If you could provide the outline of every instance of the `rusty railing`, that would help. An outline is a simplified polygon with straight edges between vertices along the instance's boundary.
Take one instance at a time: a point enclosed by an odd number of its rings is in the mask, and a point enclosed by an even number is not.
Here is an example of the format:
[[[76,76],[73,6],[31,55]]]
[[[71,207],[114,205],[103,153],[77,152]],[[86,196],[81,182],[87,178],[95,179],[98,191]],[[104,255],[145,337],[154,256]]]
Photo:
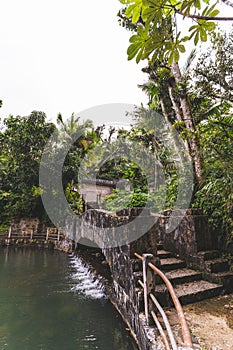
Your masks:
[[[168,335],[171,344],[172,350],[194,350],[191,336],[184,314],[182,307],[178,298],[171,283],[164,273],[153,264],[151,262],[147,262],[147,258],[154,256],[150,254],[143,254],[142,256],[137,253],[133,253],[138,259],[142,260],[143,270],[143,282],[139,280],[139,284],[140,284],[144,291],[144,300],[145,316],[147,324],[149,319],[148,304],[148,296],[150,297],[153,303],[156,307],[160,313],[163,319]],[[176,343],[175,338],[170,325],[167,317],[162,307],[152,293],[148,293],[147,271],[147,266],[162,279],[166,286],[169,292],[175,307],[181,329],[183,340],[184,346],[179,348]],[[155,313],[152,310],[151,314],[154,321],[160,333],[165,345],[166,350],[170,350],[170,348],[168,340]]]

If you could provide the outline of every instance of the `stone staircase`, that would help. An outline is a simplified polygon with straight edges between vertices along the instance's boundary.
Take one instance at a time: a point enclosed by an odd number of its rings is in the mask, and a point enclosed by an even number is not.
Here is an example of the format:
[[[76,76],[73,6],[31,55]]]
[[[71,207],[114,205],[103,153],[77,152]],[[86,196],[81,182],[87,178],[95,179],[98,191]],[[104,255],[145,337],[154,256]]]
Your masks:
[[[233,271],[230,271],[230,266],[228,260],[220,257],[220,252],[216,250],[212,250],[210,251],[206,251],[198,252],[192,264],[193,269],[198,268],[203,272],[203,278],[211,282],[223,285],[225,293],[229,293],[233,292]]]
[[[171,252],[164,250],[161,244],[158,247],[157,256],[160,261],[160,266],[158,266],[165,274],[172,284],[177,295],[182,305],[199,301],[205,299],[211,298],[220,295],[221,293],[233,291],[233,272],[229,271],[229,266],[227,260],[220,258],[218,251],[213,251],[199,252],[193,264],[192,268],[186,266],[186,262],[174,256]],[[172,306],[172,301],[165,285],[159,276],[155,276],[154,293],[159,302],[164,306]],[[135,280],[142,279],[142,262],[132,258]]]

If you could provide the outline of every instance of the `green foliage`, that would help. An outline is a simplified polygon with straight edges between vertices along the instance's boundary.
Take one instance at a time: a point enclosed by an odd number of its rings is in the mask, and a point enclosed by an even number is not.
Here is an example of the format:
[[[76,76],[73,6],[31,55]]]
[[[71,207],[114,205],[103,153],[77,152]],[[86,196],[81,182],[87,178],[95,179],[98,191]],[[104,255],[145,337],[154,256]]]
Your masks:
[[[39,181],[39,170],[40,160],[45,144],[56,127],[51,123],[47,123],[45,114],[41,112],[33,111],[29,117],[11,116],[4,120],[4,127],[0,134],[0,157],[1,161],[0,172],[1,185],[0,196],[1,201],[0,208],[1,222],[8,221],[11,217],[34,216],[40,216],[43,212],[43,208],[40,196]]]
[[[172,179],[166,186],[162,186],[158,189],[152,192],[144,192],[137,188],[133,191],[115,190],[110,194],[105,197],[103,203],[103,208],[107,210],[113,211],[118,210],[125,208],[140,207],[148,207],[151,211],[156,213],[161,212],[166,209],[171,209],[173,208],[177,198],[177,186],[176,179]]]
[[[46,185],[50,186],[49,190],[55,198],[59,198],[59,194],[54,186],[52,179],[54,175],[55,179],[58,175],[57,172],[58,164],[61,164],[61,159],[65,158],[62,169],[62,180],[64,193],[72,211],[76,214],[80,214],[83,209],[83,202],[80,196],[78,182],[79,184],[79,177],[81,173],[80,167],[86,154],[90,152],[101,140],[101,135],[104,127],[98,127],[95,131],[92,121],[90,120],[81,121],[80,118],[72,114],[70,118],[64,121],[62,116],[59,112],[57,119],[58,127],[57,134],[57,138],[54,138],[53,146],[51,146],[45,151],[47,156],[51,161],[47,162],[46,166],[49,166],[48,171],[51,175],[51,182]],[[61,210],[57,207],[58,212]]]
[[[127,51],[129,61],[130,60],[134,58],[136,55],[136,62],[138,63],[141,59],[144,51],[147,49],[148,43],[148,42],[152,40],[149,38],[149,34],[147,28],[146,30],[142,25],[138,26],[137,35],[133,35],[130,39],[130,43],[131,43]]]
[[[205,97],[212,102],[212,105],[225,102],[233,102],[232,84],[233,70],[233,34],[231,31],[229,34],[218,32],[213,32],[211,38],[211,44],[208,50],[200,55],[197,62],[196,67],[193,68],[192,76],[190,77],[195,84],[195,90],[197,95],[203,99]],[[209,106],[206,106],[205,111],[209,110]],[[224,113],[223,107],[222,109]]]
[[[115,210],[134,206],[143,207],[146,205],[154,211],[158,212],[164,209],[173,208],[176,204],[179,188],[186,186],[185,181],[185,176],[178,174],[177,167],[172,157],[172,151],[164,143],[165,134],[163,132],[160,134],[161,125],[156,125],[149,118],[149,114],[143,109],[141,110],[137,109],[137,123],[128,131],[124,133],[124,143],[129,145],[130,152],[131,158],[135,160],[135,163],[126,158],[119,163],[115,175],[115,179],[124,178],[129,180],[131,184],[131,191],[120,191],[118,189],[104,199],[104,208],[111,210]],[[137,163],[142,165],[142,158],[145,163],[143,165],[146,170],[146,178],[144,175],[143,170]],[[113,165],[108,168],[114,179],[114,172],[116,169]],[[186,199],[180,198],[180,206],[185,207]],[[135,152],[134,147],[130,147],[133,141],[133,145],[137,144],[138,148]],[[138,151],[138,149],[144,150],[145,156]],[[160,131],[155,132],[158,126]],[[114,158],[115,164],[117,159]]]
[[[124,157],[119,157],[121,158],[117,158],[111,159],[105,163],[103,165],[99,170],[97,176],[97,177],[101,179],[111,180],[128,179],[132,187],[135,188],[145,189],[146,187],[146,180],[145,176],[139,166],[132,161],[131,161]]]
[[[210,33],[216,28],[215,21],[209,21],[218,15],[219,11],[216,7],[216,2],[201,0],[186,1],[172,0],[168,1],[160,0],[119,0],[124,5],[123,12],[126,19],[130,19],[135,26],[137,33],[130,38],[130,45],[127,52],[129,61],[135,57],[137,63],[142,59],[149,58],[153,63],[157,60],[163,61],[164,59],[168,59],[168,66],[174,62],[178,62],[180,58],[180,54],[186,51],[184,43],[189,42],[193,39],[195,46],[200,42],[206,42]],[[194,19],[196,23],[190,25],[189,29],[190,35],[183,35],[181,31],[178,31],[176,16],[186,18]]]
[[[149,76],[149,82],[141,87],[149,96],[149,106],[164,114],[165,118],[171,122],[184,140],[196,140],[202,154],[202,164],[204,175],[199,187],[193,197],[194,201],[193,206],[200,206],[209,217],[211,225],[215,233],[224,237],[228,245],[233,242],[233,214],[232,199],[233,187],[232,183],[233,175],[232,133],[233,127],[232,116],[233,56],[233,36],[213,31],[216,25],[209,21],[198,18],[190,31],[190,38],[184,38],[180,33],[175,33],[168,19],[169,7],[172,2],[176,7],[179,2],[149,1],[143,1],[139,20],[135,28],[138,33],[131,40],[131,51],[127,50],[130,59],[136,56],[137,60],[149,57],[149,65],[144,70]],[[141,121],[140,127],[131,128],[131,137],[148,147],[148,152],[155,150],[165,170],[166,186],[165,204],[164,208],[170,208],[174,205],[178,187],[183,180],[178,178],[175,170],[169,160],[169,151],[153,138],[153,126],[146,129],[144,125],[148,125],[148,121],[140,111],[137,115],[137,121]],[[198,57],[194,67],[196,53],[193,51],[188,60],[181,80],[178,84],[174,84],[174,78],[167,64],[178,60],[178,55],[175,50],[187,40],[193,39],[196,45],[198,41],[206,41],[209,36],[211,40],[211,45],[209,49]],[[203,5],[203,1],[189,1],[189,7],[186,2],[180,2],[178,10],[188,16],[193,13],[205,16],[215,16],[219,13],[211,3]],[[191,129],[186,125],[180,102],[180,96],[185,93],[188,97],[193,121],[195,127]],[[150,8],[143,9],[144,3],[150,3]],[[158,16],[162,16],[162,21],[158,21]],[[179,110],[181,118],[176,117]],[[169,5],[165,12],[165,4]],[[122,192],[117,195],[123,196]]]
[[[195,205],[202,207],[205,213],[209,216],[212,227],[216,233],[224,235],[233,240],[233,156],[233,150],[232,146],[233,142],[233,116],[231,115],[215,118],[211,117],[207,120],[202,122],[199,127],[200,137],[205,166],[206,178],[203,188],[196,193],[196,198]]]
[[[104,208],[111,211],[125,208],[140,207],[144,207],[146,203],[147,199],[147,194],[142,192],[133,192],[122,190],[117,190],[119,189],[115,190],[110,194],[106,196],[105,196],[104,200],[103,205]]]
[[[127,5],[129,5],[126,10],[126,16],[128,17],[132,17],[132,22],[134,23],[138,22],[141,12],[141,11],[143,0],[136,0],[132,1],[128,0],[121,0],[121,3]]]
[[[233,99],[232,92],[233,60],[232,54],[233,46],[233,35],[219,32],[214,32],[211,38],[211,44],[207,51],[199,55],[195,66],[191,65],[186,73],[187,84],[193,115],[197,128],[196,134],[199,140],[202,153],[203,163],[205,178],[201,188],[197,192],[194,197],[194,206],[200,206],[208,216],[214,234],[229,243],[233,241],[232,201],[233,185],[232,181],[233,175],[233,151],[232,147],[233,139],[233,126],[232,105]]]
[[[78,188],[74,188],[72,184],[70,183],[68,183],[66,188],[65,191],[66,198],[74,214],[78,215],[82,213],[83,211],[83,200],[82,200],[78,191]]]
[[[1,234],[6,235],[8,233],[9,229],[9,224],[8,224],[4,223],[6,224],[1,224],[0,227],[0,236]]]

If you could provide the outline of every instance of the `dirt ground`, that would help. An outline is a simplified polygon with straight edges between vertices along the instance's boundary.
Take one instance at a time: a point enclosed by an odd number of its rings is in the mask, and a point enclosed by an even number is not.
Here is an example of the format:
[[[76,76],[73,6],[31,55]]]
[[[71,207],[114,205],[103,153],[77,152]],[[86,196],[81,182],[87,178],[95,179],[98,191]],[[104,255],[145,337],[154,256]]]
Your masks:
[[[192,334],[197,340],[200,345],[202,350],[233,350],[233,294],[229,294],[231,295],[226,295],[189,305],[183,307],[187,321],[191,330]]]

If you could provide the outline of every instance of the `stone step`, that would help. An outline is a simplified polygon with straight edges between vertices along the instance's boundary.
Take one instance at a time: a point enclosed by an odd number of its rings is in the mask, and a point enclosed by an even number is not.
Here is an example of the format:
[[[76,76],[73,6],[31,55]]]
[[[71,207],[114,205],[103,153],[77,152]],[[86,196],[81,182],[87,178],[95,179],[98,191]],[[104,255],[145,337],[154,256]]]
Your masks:
[[[202,280],[197,280],[199,281],[194,281],[186,283],[180,284],[174,286],[174,290],[182,305],[199,301],[217,296],[223,291],[223,286],[218,284],[212,283]],[[157,285],[155,291],[155,295],[158,300],[162,306],[173,306],[173,303],[169,293],[165,285]]]
[[[206,260],[204,266],[205,264],[205,268],[206,272],[215,273],[227,271],[229,271],[229,267],[228,260],[220,258],[212,260]]]
[[[212,283],[202,280],[198,281],[196,281],[178,285],[174,288],[175,292],[179,299],[182,304],[182,305],[190,303],[199,301],[205,299],[214,297],[219,295],[223,290],[223,286],[218,284]]]
[[[219,251],[215,250],[211,250],[207,251],[201,251],[197,253],[198,257],[205,261],[208,260],[212,260],[218,258],[219,258],[220,254]]]
[[[163,244],[164,243],[160,242],[158,244],[157,242],[156,248],[157,246],[157,250],[163,250],[164,248]]]
[[[171,252],[161,249],[162,250],[158,250],[157,253],[157,257],[161,258],[159,259],[169,258],[173,256]]]
[[[165,258],[167,259],[162,259],[160,260],[161,266],[161,270],[166,271],[168,271],[176,269],[180,269],[186,267],[186,263],[182,260],[175,258]]]
[[[233,271],[223,271],[225,272],[211,273],[206,273],[205,276],[207,280],[211,282],[216,283],[222,284],[225,292],[228,293],[232,293],[233,291]]]
[[[165,273],[166,277],[170,280],[173,285],[175,285],[200,280],[202,279],[202,273],[191,269],[187,269],[186,268],[182,269],[172,270]]]
[[[170,282],[174,285],[200,280],[202,279],[202,273],[189,269],[178,269],[176,270],[172,270],[165,273],[166,277],[170,280]],[[143,276],[142,271],[138,271],[133,273],[134,274],[136,285],[139,278],[142,282],[143,280]],[[163,284],[164,284],[163,280],[156,274],[154,274],[154,281],[156,285]]]

